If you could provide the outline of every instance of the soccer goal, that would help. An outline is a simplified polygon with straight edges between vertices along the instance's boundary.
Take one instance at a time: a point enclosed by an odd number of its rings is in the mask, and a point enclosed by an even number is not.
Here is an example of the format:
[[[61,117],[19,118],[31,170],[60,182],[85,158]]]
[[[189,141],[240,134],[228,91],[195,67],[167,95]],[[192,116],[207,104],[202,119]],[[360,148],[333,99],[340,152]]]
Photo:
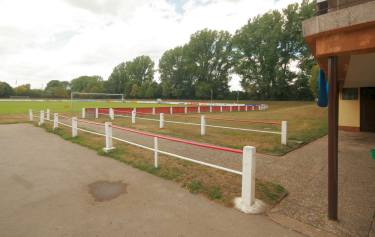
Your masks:
[[[73,104],[73,101],[85,101],[89,102],[102,101],[111,101],[124,102],[124,94],[120,94],[104,93],[93,93],[75,92],[71,92],[71,101]]]

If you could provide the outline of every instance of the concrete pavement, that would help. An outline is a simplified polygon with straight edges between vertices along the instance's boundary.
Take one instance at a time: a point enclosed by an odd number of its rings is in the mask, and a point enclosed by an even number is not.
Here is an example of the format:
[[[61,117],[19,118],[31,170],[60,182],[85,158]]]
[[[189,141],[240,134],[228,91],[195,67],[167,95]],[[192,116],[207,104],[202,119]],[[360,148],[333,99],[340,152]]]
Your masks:
[[[279,225],[262,215],[246,215],[233,209],[224,207],[198,195],[191,194],[176,184],[130,167],[111,159],[99,156],[93,151],[78,145],[73,144],[43,130],[28,124],[17,124],[13,125],[0,125],[0,236],[7,236],[289,236],[302,236]],[[92,196],[102,192],[116,192],[120,190],[115,196],[103,199]],[[92,192],[100,183],[105,186]],[[107,184],[120,184],[120,186],[108,187]]]

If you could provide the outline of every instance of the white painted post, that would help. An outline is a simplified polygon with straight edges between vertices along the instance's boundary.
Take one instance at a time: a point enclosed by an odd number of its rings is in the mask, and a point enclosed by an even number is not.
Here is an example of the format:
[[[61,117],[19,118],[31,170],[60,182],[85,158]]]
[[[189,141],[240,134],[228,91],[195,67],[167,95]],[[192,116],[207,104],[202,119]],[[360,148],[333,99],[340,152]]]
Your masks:
[[[99,117],[99,109],[97,108],[95,108],[95,119],[98,119]]]
[[[212,112],[212,106],[210,104],[209,111],[211,114]]]
[[[111,120],[114,120],[114,112],[113,108],[109,108],[109,116]]]
[[[53,120],[53,130],[57,129],[58,127],[58,113],[54,113]]]
[[[39,126],[43,125],[44,123],[44,112],[42,109],[40,112],[39,120],[40,118],[39,122]]]
[[[243,207],[248,208],[254,205],[255,199],[255,176],[256,160],[255,158],[256,148],[251,146],[246,146],[243,148],[242,181],[242,185],[241,200]]]
[[[239,104],[237,110],[239,113],[240,111],[241,106]]]
[[[50,118],[50,109],[47,109],[46,112],[45,117],[46,115],[46,120],[48,120],[49,122]]]
[[[248,106],[246,104],[245,106],[245,110],[247,113],[248,109]]]
[[[135,122],[136,116],[136,111],[134,110],[132,110],[131,114],[131,118],[132,124],[135,124],[136,120]]]
[[[158,168],[158,138],[156,137],[154,137],[154,167],[157,168]]]
[[[155,115],[156,114],[156,110],[154,106],[152,109],[152,114]]]
[[[287,121],[282,121],[281,132],[281,144],[286,145],[287,145]]]
[[[105,122],[105,148],[102,149],[107,153],[111,150],[113,150],[114,149],[112,141],[112,123],[110,122]]]
[[[137,108],[136,107],[133,109],[135,112],[136,113],[137,112]]]
[[[201,113],[200,106],[199,104],[198,107],[198,113]]]
[[[206,124],[205,117],[203,114],[201,117],[201,136],[204,136],[206,133]]]
[[[77,137],[77,124],[78,126],[77,121],[77,117],[72,117],[72,137],[74,137],[72,138]]]
[[[86,116],[86,109],[84,108],[82,108],[81,116],[84,120]]]
[[[255,110],[255,106],[253,104],[252,106],[252,110],[254,111]]]
[[[33,121],[33,114],[32,109],[29,109],[29,121]]]
[[[159,128],[164,128],[164,113],[160,113],[160,118],[159,123],[160,121],[159,125]]]
[[[230,105],[230,112],[232,112],[232,105]]]
[[[184,108],[184,113],[187,114],[188,112],[188,107],[186,105]]]
[[[223,112],[223,106],[220,106],[220,112]]]
[[[170,114],[173,114],[173,107],[171,105],[170,110]]]

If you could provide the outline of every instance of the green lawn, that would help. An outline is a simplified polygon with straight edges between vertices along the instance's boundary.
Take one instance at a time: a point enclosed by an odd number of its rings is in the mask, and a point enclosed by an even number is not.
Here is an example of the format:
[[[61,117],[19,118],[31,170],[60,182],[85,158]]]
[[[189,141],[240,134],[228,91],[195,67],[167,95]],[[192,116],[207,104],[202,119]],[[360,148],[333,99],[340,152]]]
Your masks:
[[[77,112],[81,111],[81,108],[98,107],[111,107],[115,108],[120,107],[147,107],[152,105],[148,104],[143,104],[132,102],[131,103],[127,102],[121,103],[123,102],[88,102],[74,101],[73,104],[69,101],[0,101],[0,114],[18,114],[27,113],[28,109],[32,109],[36,111],[43,110],[48,108],[52,111],[57,112]],[[155,104],[153,106],[159,106],[161,105]],[[166,104],[162,106],[167,106]]]

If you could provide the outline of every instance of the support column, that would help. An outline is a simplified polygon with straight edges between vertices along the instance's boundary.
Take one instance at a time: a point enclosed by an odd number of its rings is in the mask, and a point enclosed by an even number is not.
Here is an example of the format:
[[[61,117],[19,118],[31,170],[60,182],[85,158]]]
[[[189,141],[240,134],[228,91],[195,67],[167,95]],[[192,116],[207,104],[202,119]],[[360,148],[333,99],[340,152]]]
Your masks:
[[[328,76],[329,82],[328,105],[328,169],[328,215],[329,219],[333,220],[337,220],[338,194],[338,77],[337,79],[338,71],[338,60],[337,56],[332,56],[328,58]]]

